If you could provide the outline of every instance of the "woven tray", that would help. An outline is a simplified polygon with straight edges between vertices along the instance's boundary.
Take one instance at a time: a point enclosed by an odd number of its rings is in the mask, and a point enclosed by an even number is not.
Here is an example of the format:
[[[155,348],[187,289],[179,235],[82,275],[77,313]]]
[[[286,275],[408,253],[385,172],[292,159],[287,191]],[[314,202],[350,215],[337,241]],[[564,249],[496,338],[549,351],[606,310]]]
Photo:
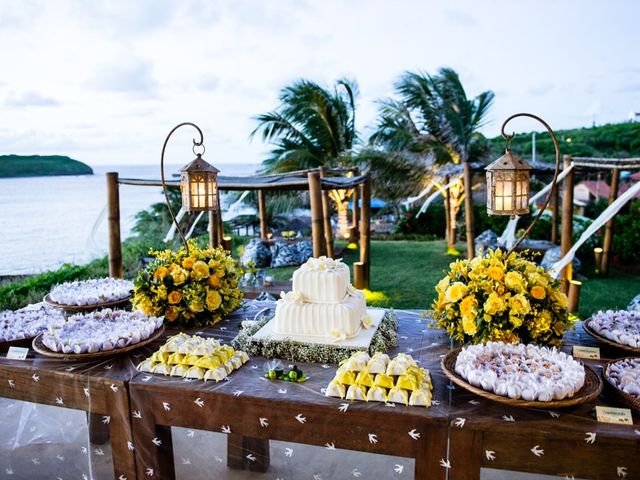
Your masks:
[[[622,404],[630,408],[638,414],[640,414],[640,399],[626,393],[613,384],[607,377],[606,373],[611,365],[617,362],[628,359],[626,358],[620,358],[622,359],[610,360],[602,371],[602,377],[605,383],[607,392],[614,398]],[[627,358],[633,358],[632,356]]]
[[[121,307],[127,307],[132,296],[130,295],[122,299],[110,302],[107,302],[89,305],[70,305],[57,303],[50,299],[50,295],[48,294],[43,299],[44,303],[52,307],[64,310],[67,313],[71,314],[99,310],[104,308]]]
[[[583,327],[586,332],[598,341],[610,346],[638,354],[640,354],[640,348],[633,347],[628,345],[618,343],[603,336],[596,332],[590,325],[591,319],[588,319],[583,322]]]
[[[119,355],[142,347],[157,340],[164,332],[164,326],[162,326],[146,339],[135,344],[120,348],[110,350],[91,353],[84,353],[80,354],[56,352],[49,349],[42,341],[42,333],[33,339],[32,347],[34,351],[44,356],[65,360],[86,361]]]
[[[465,389],[482,397],[498,402],[513,406],[545,409],[569,407],[592,401],[596,399],[602,391],[603,385],[602,381],[598,375],[592,370],[585,366],[585,382],[582,388],[575,393],[573,397],[560,400],[555,400],[547,402],[519,400],[513,399],[490,392],[486,391],[479,387],[473,386],[455,372],[455,366],[456,360],[461,348],[457,348],[446,355],[441,361],[441,367],[447,377],[457,385]]]

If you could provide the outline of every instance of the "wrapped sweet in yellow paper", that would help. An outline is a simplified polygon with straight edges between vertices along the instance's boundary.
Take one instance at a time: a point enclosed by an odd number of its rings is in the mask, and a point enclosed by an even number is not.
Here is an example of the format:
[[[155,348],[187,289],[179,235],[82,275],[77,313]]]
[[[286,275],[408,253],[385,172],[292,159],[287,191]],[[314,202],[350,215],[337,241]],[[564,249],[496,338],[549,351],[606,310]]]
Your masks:
[[[222,366],[208,370],[207,371],[204,376],[204,381],[211,380],[218,382],[222,380],[227,377],[226,369]]]
[[[168,364],[173,365],[181,364],[184,357],[184,355],[177,352],[175,352],[168,356],[167,362]]]
[[[142,372],[146,372],[151,373],[155,364],[152,360],[151,358],[150,358],[143,361],[138,364],[137,369]]]
[[[400,403],[405,405],[409,405],[409,395],[406,389],[399,388],[395,387],[390,390],[387,397],[389,402]]]
[[[388,355],[378,352],[372,356],[369,362],[368,361],[367,369],[371,374],[386,373],[387,366],[390,360]]]
[[[186,378],[190,378],[202,380],[204,377],[205,372],[203,368],[192,366],[184,373],[184,377]]]
[[[415,376],[408,373],[404,373],[406,374],[399,376],[396,382],[396,387],[401,388],[412,391],[417,390],[419,386],[418,382]]]
[[[374,381],[374,386],[376,386],[384,388],[393,388],[394,386],[394,380],[391,376],[384,373],[378,373],[380,374],[376,374]]]
[[[171,353],[167,352],[165,352],[157,351],[152,354],[151,359],[153,362],[166,363]]]
[[[184,365],[176,365],[172,367],[170,375],[173,376],[180,376],[180,377],[184,376],[187,371],[189,367],[188,367]]]
[[[169,375],[171,370],[170,366],[164,363],[158,363],[156,364],[155,364],[152,370],[152,373],[157,374]]]
[[[325,396],[336,397],[344,399],[346,393],[346,389],[345,385],[341,384],[336,380],[332,380],[329,384],[326,389]]]
[[[366,388],[362,386],[358,385],[351,385],[347,391],[346,396],[346,400],[357,400],[366,401]]]
[[[374,380],[373,376],[366,370],[361,370],[357,375],[355,381],[355,383],[366,387],[370,387],[373,386]]]
[[[341,375],[336,376],[336,380],[340,383],[344,385],[351,385],[355,383],[355,376],[354,372],[349,371],[345,371],[340,374]]]
[[[411,394],[409,401],[409,405],[414,406],[422,406],[429,407],[431,404],[431,394],[429,390],[414,390]]]
[[[367,393],[367,401],[387,402],[387,389],[380,387],[370,387]]]
[[[207,355],[201,357],[195,362],[194,366],[206,369],[216,368],[220,365],[220,361],[218,357],[213,355]]]

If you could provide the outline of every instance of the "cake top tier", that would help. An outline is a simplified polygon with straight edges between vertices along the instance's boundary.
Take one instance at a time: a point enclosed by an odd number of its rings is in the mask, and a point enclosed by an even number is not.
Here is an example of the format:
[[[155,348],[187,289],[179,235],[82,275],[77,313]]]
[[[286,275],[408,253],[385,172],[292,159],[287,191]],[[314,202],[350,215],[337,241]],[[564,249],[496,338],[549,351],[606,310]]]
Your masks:
[[[342,261],[323,256],[318,258],[311,258],[297,270],[293,273],[293,283],[292,288],[294,292],[301,295],[306,302],[317,303],[337,303],[342,301],[347,294],[347,290],[350,284],[350,274],[348,266],[342,263]]]

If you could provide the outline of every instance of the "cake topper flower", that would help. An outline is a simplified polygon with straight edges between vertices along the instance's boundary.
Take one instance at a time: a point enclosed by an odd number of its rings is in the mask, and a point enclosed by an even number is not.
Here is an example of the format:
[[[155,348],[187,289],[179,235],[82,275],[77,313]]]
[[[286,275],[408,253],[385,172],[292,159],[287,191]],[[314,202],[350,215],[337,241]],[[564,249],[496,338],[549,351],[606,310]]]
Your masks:
[[[305,302],[304,296],[300,293],[292,291],[286,293],[283,291],[281,291],[280,298],[286,301],[294,303],[298,303],[301,304]]]

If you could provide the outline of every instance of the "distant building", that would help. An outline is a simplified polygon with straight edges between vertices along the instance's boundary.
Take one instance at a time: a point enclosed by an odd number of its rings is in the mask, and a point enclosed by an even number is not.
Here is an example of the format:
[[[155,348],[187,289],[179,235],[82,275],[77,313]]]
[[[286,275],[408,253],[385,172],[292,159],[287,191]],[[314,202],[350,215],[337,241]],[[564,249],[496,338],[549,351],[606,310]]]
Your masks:
[[[580,182],[574,186],[574,200],[577,205],[585,205],[600,198],[609,199],[610,187],[604,180],[594,181],[588,181],[590,180]],[[636,181],[640,178],[640,172],[631,175],[632,183],[621,183],[618,190],[618,195],[623,193],[633,184],[634,176]],[[635,195],[635,198],[640,198],[640,192]]]

